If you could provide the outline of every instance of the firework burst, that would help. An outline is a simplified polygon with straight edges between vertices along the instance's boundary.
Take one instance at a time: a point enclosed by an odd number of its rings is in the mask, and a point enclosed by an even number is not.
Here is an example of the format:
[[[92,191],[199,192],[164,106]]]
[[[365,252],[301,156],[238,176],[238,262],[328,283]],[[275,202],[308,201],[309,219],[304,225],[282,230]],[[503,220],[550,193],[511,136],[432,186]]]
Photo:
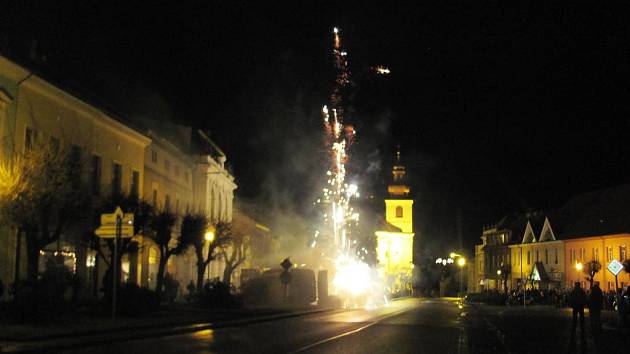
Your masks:
[[[336,295],[340,296],[345,306],[360,307],[373,307],[382,302],[382,287],[376,272],[360,259],[360,252],[356,248],[357,240],[353,239],[352,230],[358,225],[359,215],[351,206],[352,199],[359,196],[358,187],[354,184],[349,184],[346,179],[346,164],[349,158],[348,151],[354,140],[356,133],[351,125],[344,122],[344,93],[351,84],[347,58],[347,52],[342,49],[340,31],[336,26],[333,31],[334,36],[333,61],[336,73],[335,83],[330,98],[330,106],[326,105],[322,108],[327,153],[329,154],[329,168],[326,173],[327,183],[322,190],[322,197],[316,201],[324,206],[324,230],[315,232],[312,248],[316,245],[321,234],[330,234],[327,250],[328,256],[334,260],[333,291]]]

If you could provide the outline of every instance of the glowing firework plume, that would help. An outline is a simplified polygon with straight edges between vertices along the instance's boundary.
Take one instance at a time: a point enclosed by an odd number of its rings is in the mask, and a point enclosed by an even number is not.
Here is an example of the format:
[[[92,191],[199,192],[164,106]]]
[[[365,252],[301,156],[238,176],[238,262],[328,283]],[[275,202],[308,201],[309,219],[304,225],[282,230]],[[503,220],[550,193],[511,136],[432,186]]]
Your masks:
[[[359,220],[359,216],[351,206],[351,198],[358,196],[358,187],[353,184],[348,184],[346,180],[346,163],[348,159],[348,149],[354,140],[355,132],[352,126],[344,123],[343,93],[350,84],[350,73],[348,69],[347,52],[343,51],[341,45],[340,30],[335,27],[333,31],[334,35],[333,61],[336,72],[336,78],[330,99],[330,107],[324,105],[322,112],[326,137],[326,146],[329,154],[330,168],[327,172],[327,185],[323,190],[323,198],[317,201],[330,208],[324,213],[324,223],[332,238],[332,248],[331,252],[334,259],[333,291],[343,299],[345,306],[352,306],[371,307],[376,305],[375,296],[381,299],[382,288],[375,271],[359,259],[356,248],[356,240],[352,240],[351,225],[356,226]],[[316,245],[320,232],[316,231],[312,247]]]

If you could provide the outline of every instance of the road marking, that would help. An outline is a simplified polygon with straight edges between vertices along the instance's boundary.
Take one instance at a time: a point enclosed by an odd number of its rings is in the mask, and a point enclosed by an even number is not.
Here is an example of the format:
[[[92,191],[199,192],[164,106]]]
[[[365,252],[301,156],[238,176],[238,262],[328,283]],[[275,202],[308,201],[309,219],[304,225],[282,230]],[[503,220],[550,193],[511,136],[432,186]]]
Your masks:
[[[288,354],[300,353],[308,350],[320,345],[345,337],[359,332],[392,317],[399,315],[412,309],[413,308],[407,308],[382,317],[361,327],[355,329],[347,332],[342,333],[338,335],[321,340],[311,344],[305,346],[290,352]]]
[[[458,351],[457,349],[458,354],[466,354],[468,353],[467,334],[463,325],[460,328],[458,343]]]
[[[493,324],[487,318],[483,318],[489,328],[492,330],[502,346],[503,346],[504,353],[509,354],[510,354],[508,347],[505,342],[504,338],[504,334],[498,329],[498,327]]]

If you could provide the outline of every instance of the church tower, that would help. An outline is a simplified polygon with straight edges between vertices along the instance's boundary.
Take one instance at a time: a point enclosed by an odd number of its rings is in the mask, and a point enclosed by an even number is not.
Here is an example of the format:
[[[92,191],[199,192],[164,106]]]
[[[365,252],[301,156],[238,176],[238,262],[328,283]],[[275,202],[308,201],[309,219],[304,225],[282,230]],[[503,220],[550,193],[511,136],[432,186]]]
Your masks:
[[[411,281],[413,265],[413,240],[414,236],[413,225],[413,201],[410,197],[411,188],[407,185],[406,169],[401,160],[400,147],[397,148],[396,161],[392,170],[392,179],[387,188],[389,196],[385,201],[385,224],[380,226],[380,230],[375,232],[377,243],[377,258],[381,274],[386,280],[391,293],[405,290],[411,290]]]
[[[392,172],[392,180],[388,187],[389,199],[385,199],[386,209],[386,222],[400,228],[403,233],[413,233],[413,223],[412,212],[413,200],[409,198],[410,188],[406,183],[406,171],[405,167],[400,160],[400,147],[398,147],[396,155],[396,163],[393,167]]]

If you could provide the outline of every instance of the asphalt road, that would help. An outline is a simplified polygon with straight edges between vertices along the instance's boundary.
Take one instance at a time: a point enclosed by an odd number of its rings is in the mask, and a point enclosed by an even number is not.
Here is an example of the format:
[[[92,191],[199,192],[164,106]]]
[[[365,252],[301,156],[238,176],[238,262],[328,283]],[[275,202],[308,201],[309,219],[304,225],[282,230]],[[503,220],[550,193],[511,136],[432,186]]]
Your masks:
[[[513,353],[625,353],[623,343],[612,339],[619,338],[628,338],[628,332],[618,333],[611,329],[605,331],[605,337],[594,338],[588,330],[571,332],[569,312],[550,308],[532,309],[479,306],[460,306],[456,299],[403,299],[391,303],[390,307],[373,310],[357,310],[337,311],[290,318],[234,327],[200,331],[193,333],[130,341],[64,351],[68,353],[270,353]]]

